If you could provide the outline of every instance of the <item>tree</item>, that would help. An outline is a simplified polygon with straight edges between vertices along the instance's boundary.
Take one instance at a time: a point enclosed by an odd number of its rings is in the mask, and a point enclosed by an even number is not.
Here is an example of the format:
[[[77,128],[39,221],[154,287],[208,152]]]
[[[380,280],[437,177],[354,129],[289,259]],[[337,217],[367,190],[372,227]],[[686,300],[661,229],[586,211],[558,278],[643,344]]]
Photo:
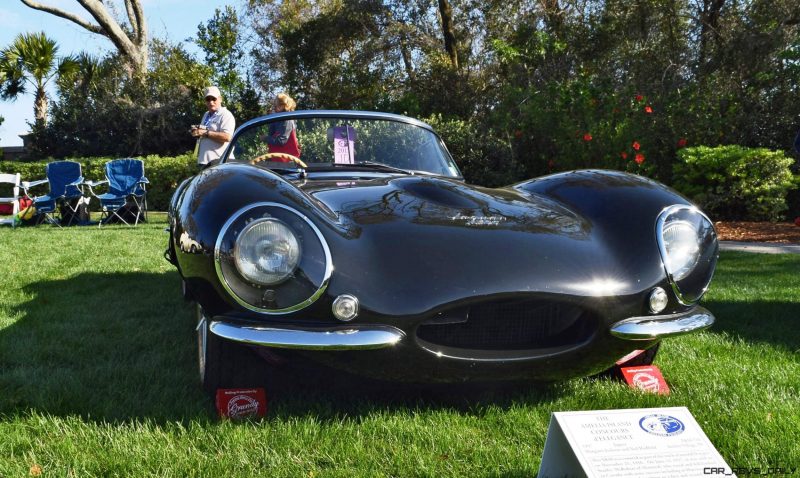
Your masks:
[[[75,61],[70,57],[59,59],[57,55],[58,48],[55,41],[47,37],[44,32],[18,35],[13,42],[0,53],[0,77],[2,81],[0,85],[0,95],[4,99],[14,99],[20,95],[26,93],[28,86],[33,87],[35,96],[34,105],[34,112],[35,122],[40,125],[47,124],[48,98],[45,88],[48,82],[57,74],[63,74],[75,69]]]
[[[240,26],[238,17],[235,10],[230,6],[225,6],[224,12],[217,8],[212,19],[198,25],[198,30],[196,43],[202,48],[206,56],[206,61],[208,65],[213,67],[212,81],[221,89],[226,101],[232,101],[237,93],[245,86],[238,71],[245,53],[240,45]]]
[[[32,0],[21,0],[23,4],[31,8],[49,13],[73,22],[91,32],[107,37],[114,45],[118,51],[127,61],[134,76],[141,76],[146,72],[148,57],[148,37],[146,21],[141,0],[124,0],[128,21],[128,25],[120,24],[108,10],[103,0],[76,0],[92,16],[97,23],[92,23],[75,14],[50,5],[38,3]]]
[[[442,29],[444,40],[445,49],[447,53],[451,63],[454,68],[458,69],[459,66],[455,28],[453,24],[453,12],[450,3],[446,0],[438,0],[439,11],[442,25]]]
[[[100,60],[83,54],[76,59],[78,68],[68,74],[60,75],[57,80],[58,98],[52,106],[51,118],[45,128],[32,128],[32,156],[59,158],[73,156],[127,156],[145,154],[181,154],[192,148],[194,140],[188,133],[189,126],[197,121],[205,110],[200,93],[208,83],[209,68],[198,63],[181,47],[156,40],[151,44],[152,66],[142,79],[128,76],[126,60],[114,53]]]

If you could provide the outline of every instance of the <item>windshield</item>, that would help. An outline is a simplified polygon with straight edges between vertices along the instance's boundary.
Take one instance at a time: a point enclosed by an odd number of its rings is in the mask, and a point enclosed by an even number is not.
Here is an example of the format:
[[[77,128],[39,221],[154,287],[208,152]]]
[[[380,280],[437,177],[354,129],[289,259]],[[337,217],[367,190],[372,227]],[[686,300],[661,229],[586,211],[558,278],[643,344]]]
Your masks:
[[[451,177],[461,177],[460,172],[438,136],[424,127],[390,119],[349,117],[304,117],[282,115],[278,118],[265,118],[243,128],[235,137],[228,162],[256,163],[269,168],[295,168],[294,156],[300,159],[300,166],[311,172],[317,170],[374,168],[382,171],[419,172]]]

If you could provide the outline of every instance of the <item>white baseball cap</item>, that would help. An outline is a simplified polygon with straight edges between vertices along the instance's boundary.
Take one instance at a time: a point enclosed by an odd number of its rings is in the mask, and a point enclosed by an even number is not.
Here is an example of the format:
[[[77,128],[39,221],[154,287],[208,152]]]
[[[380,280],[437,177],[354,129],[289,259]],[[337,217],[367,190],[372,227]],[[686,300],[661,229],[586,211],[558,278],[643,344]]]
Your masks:
[[[204,89],[204,98],[206,98],[210,96],[216,98],[214,99],[218,99],[221,98],[221,94],[219,89],[215,86],[211,86]]]

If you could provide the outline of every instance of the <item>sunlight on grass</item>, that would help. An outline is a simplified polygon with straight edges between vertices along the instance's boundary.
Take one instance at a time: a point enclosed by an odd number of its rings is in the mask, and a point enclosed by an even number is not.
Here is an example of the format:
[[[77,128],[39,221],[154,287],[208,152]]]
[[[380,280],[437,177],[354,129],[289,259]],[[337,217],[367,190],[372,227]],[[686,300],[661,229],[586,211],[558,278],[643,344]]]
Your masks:
[[[638,393],[607,379],[582,379],[547,385],[515,384],[484,390],[408,393],[400,387],[382,395],[353,388],[343,391],[313,386],[272,391],[268,419],[258,423],[231,424],[216,420],[209,400],[202,394],[196,375],[192,316],[189,306],[180,299],[178,273],[161,257],[167,240],[163,215],[140,227],[0,229],[0,266],[7,283],[0,293],[0,476],[27,476],[39,466],[44,476],[377,476],[534,476],[538,468],[550,415],[554,411],[672,406],[687,406],[731,466],[800,465],[800,450],[794,439],[800,419],[800,256],[772,256],[736,253],[723,254],[715,281],[704,305],[717,315],[717,324],[707,333],[665,341],[657,360],[673,391],[668,397]]]

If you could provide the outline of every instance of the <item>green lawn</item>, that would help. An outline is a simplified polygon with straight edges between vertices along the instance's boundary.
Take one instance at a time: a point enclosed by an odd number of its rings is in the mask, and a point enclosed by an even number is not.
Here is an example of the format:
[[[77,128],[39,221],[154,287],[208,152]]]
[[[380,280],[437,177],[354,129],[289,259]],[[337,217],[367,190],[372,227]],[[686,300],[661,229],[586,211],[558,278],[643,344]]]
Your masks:
[[[800,256],[724,253],[705,304],[719,319],[710,332],[666,341],[657,360],[673,392],[667,397],[643,394],[607,380],[580,379],[547,386],[515,385],[485,390],[427,390],[392,387],[384,391],[350,382],[347,387],[335,387],[335,379],[296,375],[271,382],[269,418],[261,422],[236,424],[218,421],[197,380],[191,308],[180,298],[178,273],[162,257],[167,237],[163,215],[140,227],[0,228],[0,370],[0,477],[45,476],[343,476],[486,476],[499,477],[532,476],[537,472],[551,411],[674,406],[687,406],[731,467],[800,466],[800,282]]]

